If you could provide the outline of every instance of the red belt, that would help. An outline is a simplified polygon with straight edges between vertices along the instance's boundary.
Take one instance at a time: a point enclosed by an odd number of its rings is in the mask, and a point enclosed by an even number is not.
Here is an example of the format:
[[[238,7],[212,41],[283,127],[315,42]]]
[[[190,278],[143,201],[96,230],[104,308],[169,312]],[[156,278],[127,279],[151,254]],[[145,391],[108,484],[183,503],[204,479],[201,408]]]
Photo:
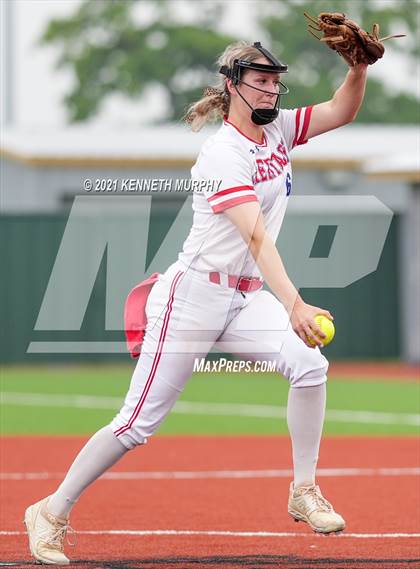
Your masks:
[[[263,285],[263,281],[256,277],[246,277],[231,275],[227,275],[227,283],[229,288],[233,288],[241,292],[251,292],[259,290]],[[215,284],[221,284],[221,274],[218,272],[209,272],[209,281]]]

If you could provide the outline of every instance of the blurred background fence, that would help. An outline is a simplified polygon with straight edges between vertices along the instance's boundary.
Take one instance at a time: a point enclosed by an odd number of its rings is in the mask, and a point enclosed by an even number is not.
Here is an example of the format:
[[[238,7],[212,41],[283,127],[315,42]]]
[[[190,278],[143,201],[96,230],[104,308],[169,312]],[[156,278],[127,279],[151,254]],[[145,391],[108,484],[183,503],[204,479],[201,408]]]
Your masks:
[[[30,341],[93,342],[125,341],[123,332],[105,331],[106,262],[101,263],[83,323],[80,331],[34,331],[35,324],[65,227],[66,217],[62,215],[28,215],[4,215],[1,220],[0,239],[4,245],[1,260],[3,277],[0,286],[2,302],[2,317],[1,360],[5,363],[48,361],[76,361],[109,358],[127,360],[128,355],[51,354],[26,354]],[[335,316],[337,327],[337,337],[329,348],[329,358],[396,358],[401,356],[398,302],[397,250],[398,246],[398,218],[394,217],[377,271],[344,289],[304,289],[302,293],[307,301],[319,306],[327,306]],[[169,222],[172,216],[162,213],[156,224]],[[69,301],[63,294],[62,303]],[[92,264],[96,262],[96,258],[92,258]],[[80,272],[75,278],[81,278]]]

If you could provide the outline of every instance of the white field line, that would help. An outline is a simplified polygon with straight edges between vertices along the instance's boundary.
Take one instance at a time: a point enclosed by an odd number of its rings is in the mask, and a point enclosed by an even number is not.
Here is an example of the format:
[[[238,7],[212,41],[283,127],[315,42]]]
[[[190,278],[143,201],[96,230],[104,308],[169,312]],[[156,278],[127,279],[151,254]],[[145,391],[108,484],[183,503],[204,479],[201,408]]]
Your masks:
[[[122,406],[123,399],[119,397],[83,395],[52,394],[3,392],[0,399],[2,405],[22,405],[27,406],[80,408],[95,409],[117,409]],[[275,419],[286,418],[286,407],[262,405],[231,403],[218,403],[178,401],[171,413],[225,416],[240,416],[258,418],[270,418]],[[333,422],[383,424],[390,424],[420,426],[420,414],[394,413],[371,411],[327,410],[325,420]]]
[[[255,532],[247,531],[226,531],[212,530],[208,531],[200,530],[88,530],[84,531],[77,531],[76,534],[87,535],[111,535],[134,536],[148,536],[152,535],[161,536],[199,536],[244,537],[274,537],[287,538],[294,537],[303,538],[308,537],[313,538],[315,533],[279,532],[259,531]],[[420,538],[420,533],[343,533],[334,536],[334,538],[378,539]],[[0,531],[0,536],[16,536],[25,535],[27,532],[19,531]]]
[[[158,471],[142,472],[130,471],[126,472],[120,471],[108,472],[100,477],[105,480],[190,480],[213,479],[249,479],[272,478],[291,478],[293,473],[291,469],[269,469],[265,470],[231,470],[209,471]],[[420,468],[414,467],[404,468],[321,468],[317,470],[317,477],[347,477],[370,476],[420,476]],[[22,480],[28,481],[60,479],[64,478],[65,473],[35,472],[0,472],[0,480],[11,480],[15,481]]]

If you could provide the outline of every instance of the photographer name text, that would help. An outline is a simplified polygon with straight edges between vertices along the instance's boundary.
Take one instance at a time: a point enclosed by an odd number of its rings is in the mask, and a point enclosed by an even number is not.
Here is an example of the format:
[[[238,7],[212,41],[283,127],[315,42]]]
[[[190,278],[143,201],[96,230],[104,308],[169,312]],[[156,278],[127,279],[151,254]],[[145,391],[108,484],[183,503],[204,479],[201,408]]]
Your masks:
[[[221,185],[221,180],[205,179],[185,179],[155,178],[151,179],[127,178],[102,178],[92,179],[88,178],[83,181],[83,188],[86,192],[103,193],[138,193],[161,192],[197,192],[216,193],[219,189]]]

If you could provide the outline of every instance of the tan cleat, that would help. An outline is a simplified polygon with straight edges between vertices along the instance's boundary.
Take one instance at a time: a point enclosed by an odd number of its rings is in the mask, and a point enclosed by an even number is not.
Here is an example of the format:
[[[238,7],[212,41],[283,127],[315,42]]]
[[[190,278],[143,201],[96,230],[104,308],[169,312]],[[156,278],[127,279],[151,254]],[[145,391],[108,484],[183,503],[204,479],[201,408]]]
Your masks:
[[[288,506],[288,513],[297,521],[303,521],[309,524],[312,529],[316,532],[327,534],[333,532],[337,532],[342,531],[345,527],[345,522],[343,518],[335,512],[332,506],[322,495],[319,486],[313,485],[312,486],[300,487],[295,490],[292,482],[290,486]]]
[[[64,541],[67,530],[73,531],[66,519],[61,519],[51,514],[46,511],[46,504],[49,498],[48,497],[28,507],[25,513],[24,522],[26,526],[29,539],[29,544],[32,555],[39,562],[47,564],[69,564],[70,562],[64,553]]]

